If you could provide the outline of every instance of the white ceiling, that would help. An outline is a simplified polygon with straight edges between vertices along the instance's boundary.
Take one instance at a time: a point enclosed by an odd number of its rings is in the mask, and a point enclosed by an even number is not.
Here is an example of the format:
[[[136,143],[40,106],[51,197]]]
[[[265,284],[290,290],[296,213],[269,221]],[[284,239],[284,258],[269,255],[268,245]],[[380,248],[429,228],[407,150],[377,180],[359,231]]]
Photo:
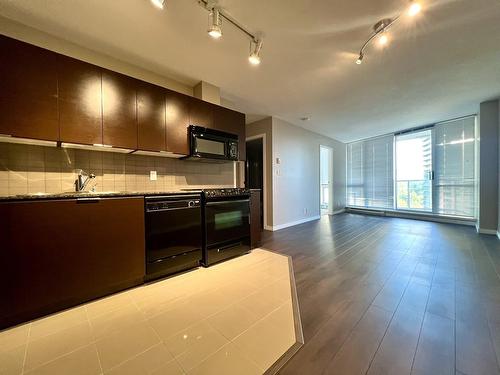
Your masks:
[[[379,19],[396,14],[407,6],[407,0],[220,0],[219,4],[244,25],[265,35],[262,63],[259,67],[250,66],[247,61],[249,46],[247,39],[230,25],[225,23],[223,39],[215,41],[206,36],[208,13],[193,0],[168,0],[164,11],[159,11],[146,0],[0,0],[0,15],[191,85],[203,80],[219,86],[223,97],[231,101],[251,119],[271,115],[342,141],[350,141],[469,114],[476,113],[480,101],[500,96],[500,0],[423,0],[425,11],[415,19],[405,18],[391,29],[392,44],[384,50],[372,46],[368,49],[364,63],[359,66],[354,63],[361,45],[370,34],[371,26]],[[299,119],[309,115],[312,119],[305,123]]]

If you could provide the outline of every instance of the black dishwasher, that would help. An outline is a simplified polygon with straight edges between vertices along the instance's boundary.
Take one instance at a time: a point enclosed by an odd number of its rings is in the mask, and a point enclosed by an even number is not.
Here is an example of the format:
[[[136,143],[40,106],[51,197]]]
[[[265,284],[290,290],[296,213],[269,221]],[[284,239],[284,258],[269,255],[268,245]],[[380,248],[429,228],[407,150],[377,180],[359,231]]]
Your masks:
[[[145,197],[146,238],[146,280],[154,279],[199,266],[202,258],[202,227],[200,194],[186,194]]]

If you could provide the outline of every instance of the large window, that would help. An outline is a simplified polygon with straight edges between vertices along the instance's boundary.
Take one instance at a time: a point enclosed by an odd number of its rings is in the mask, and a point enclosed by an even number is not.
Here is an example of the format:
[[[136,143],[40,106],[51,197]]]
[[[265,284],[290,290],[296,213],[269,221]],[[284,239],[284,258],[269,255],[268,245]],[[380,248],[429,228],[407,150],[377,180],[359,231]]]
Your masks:
[[[476,210],[476,154],[475,115],[457,120],[440,123],[422,129],[400,133],[352,143],[347,145],[347,206],[356,207],[424,212],[442,215],[474,218]]]
[[[393,170],[393,136],[391,135],[349,144],[347,147],[347,199],[348,205],[353,206],[377,208],[393,208],[394,193]]]

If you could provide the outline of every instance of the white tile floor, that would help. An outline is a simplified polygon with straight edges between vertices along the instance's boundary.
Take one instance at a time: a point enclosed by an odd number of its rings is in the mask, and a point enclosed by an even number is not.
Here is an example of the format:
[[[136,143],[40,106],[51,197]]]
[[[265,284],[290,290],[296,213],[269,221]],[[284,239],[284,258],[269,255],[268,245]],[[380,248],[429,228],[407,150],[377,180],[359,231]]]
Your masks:
[[[288,258],[262,249],[256,249],[250,254],[207,268],[202,268],[168,279],[146,285],[0,332],[0,374],[177,374],[262,374],[296,342],[291,286]]]

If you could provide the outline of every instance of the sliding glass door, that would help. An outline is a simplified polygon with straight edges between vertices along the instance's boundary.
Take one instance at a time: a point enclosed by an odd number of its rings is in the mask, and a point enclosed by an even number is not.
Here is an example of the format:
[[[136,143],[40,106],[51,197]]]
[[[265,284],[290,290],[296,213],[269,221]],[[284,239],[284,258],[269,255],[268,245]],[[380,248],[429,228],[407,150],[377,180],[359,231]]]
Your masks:
[[[432,129],[426,129],[421,131],[397,135],[395,139],[396,149],[396,209],[403,210],[414,210],[419,211],[432,212]]]
[[[435,174],[433,195],[434,199],[434,213],[442,215],[474,217],[476,212],[476,183],[475,138],[475,116],[436,124],[434,132],[435,136],[434,149],[434,166]]]

